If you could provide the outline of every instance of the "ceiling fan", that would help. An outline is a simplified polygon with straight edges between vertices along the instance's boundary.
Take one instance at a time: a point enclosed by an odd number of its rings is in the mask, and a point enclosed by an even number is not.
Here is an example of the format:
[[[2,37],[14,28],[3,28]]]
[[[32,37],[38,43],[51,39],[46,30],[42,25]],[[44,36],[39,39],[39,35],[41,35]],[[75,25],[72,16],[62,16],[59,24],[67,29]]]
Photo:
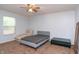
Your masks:
[[[30,12],[34,13],[32,12],[38,12],[38,8],[39,9],[41,8],[39,7],[34,4],[25,4],[27,5],[23,5],[25,6],[21,8],[23,8],[27,11]]]

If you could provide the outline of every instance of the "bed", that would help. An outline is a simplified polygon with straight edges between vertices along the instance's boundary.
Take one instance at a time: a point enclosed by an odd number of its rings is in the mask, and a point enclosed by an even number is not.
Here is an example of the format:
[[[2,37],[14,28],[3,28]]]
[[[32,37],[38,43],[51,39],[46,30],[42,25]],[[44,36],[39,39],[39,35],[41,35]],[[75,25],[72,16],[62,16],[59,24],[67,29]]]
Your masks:
[[[50,32],[46,31],[38,31],[36,35],[25,37],[24,37],[20,40],[18,41],[21,43],[29,46],[35,48],[37,48],[42,45],[50,39]]]

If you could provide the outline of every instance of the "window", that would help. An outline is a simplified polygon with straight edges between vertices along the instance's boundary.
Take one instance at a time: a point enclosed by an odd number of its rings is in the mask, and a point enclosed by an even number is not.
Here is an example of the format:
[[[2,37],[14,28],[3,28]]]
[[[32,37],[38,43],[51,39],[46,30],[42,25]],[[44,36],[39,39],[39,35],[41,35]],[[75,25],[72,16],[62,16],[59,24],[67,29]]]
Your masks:
[[[3,19],[3,34],[14,34],[15,32],[15,18],[11,17],[4,16]]]

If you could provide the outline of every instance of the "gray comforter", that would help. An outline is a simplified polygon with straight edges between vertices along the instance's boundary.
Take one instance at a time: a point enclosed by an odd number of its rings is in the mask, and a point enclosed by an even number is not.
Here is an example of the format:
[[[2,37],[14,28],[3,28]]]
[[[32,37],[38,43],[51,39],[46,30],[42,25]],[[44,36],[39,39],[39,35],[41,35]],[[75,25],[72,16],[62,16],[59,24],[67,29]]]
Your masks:
[[[35,35],[31,36],[22,38],[22,40],[30,42],[37,44],[47,39],[49,39],[49,36],[47,35]]]

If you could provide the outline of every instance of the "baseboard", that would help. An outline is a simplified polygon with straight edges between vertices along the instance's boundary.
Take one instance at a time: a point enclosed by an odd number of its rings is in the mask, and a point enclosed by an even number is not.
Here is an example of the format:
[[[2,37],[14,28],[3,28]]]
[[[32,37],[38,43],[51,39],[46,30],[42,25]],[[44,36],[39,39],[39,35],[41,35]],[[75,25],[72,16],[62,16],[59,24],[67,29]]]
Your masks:
[[[6,43],[9,42],[16,40],[17,39],[10,39],[12,40],[8,39],[10,40],[0,42],[0,44]]]

